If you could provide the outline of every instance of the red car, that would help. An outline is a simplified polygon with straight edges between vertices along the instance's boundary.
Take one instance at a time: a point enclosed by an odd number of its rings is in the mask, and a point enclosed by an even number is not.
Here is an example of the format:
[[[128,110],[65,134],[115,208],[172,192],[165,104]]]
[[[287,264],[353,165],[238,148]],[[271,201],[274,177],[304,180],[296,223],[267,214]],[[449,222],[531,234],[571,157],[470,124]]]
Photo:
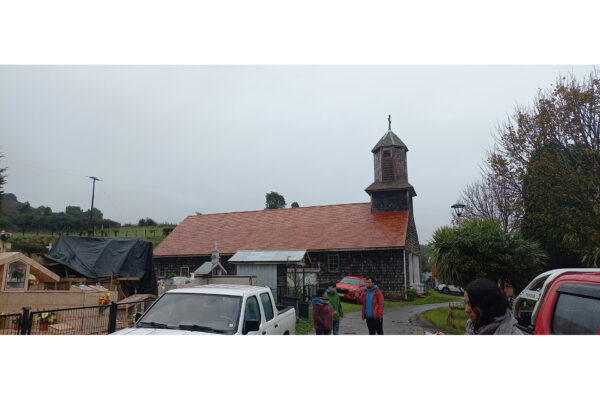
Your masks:
[[[600,334],[600,268],[585,268],[583,269],[560,269],[548,271],[537,276],[519,295],[515,300],[513,308],[513,313],[519,322],[519,328],[526,333],[532,333],[536,335],[559,334],[563,335],[576,334]]]
[[[366,278],[358,276],[347,276],[340,280],[336,284],[336,290],[340,297],[340,298],[348,301],[357,302],[360,296],[366,288]]]

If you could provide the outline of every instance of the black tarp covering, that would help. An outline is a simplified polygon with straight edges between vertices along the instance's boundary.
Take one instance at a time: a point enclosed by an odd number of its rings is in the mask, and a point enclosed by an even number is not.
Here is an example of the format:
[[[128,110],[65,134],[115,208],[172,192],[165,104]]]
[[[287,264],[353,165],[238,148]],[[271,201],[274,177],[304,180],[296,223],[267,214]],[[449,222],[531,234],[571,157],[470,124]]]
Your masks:
[[[121,238],[101,238],[83,237],[61,236],[46,256],[47,258],[67,266],[87,278],[91,279],[112,274],[115,278],[124,277],[136,277],[140,280],[132,280],[120,281],[123,285],[137,290],[137,293],[157,294],[157,285],[154,273],[152,243],[147,240],[136,238],[129,239]]]

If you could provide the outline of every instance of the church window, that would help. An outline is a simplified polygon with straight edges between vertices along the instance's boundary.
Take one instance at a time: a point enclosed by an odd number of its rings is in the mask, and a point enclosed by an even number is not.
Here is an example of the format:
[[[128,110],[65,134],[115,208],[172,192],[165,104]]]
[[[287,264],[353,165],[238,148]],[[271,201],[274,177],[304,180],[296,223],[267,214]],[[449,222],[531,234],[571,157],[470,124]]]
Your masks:
[[[339,272],[339,256],[338,254],[328,255],[328,272]]]

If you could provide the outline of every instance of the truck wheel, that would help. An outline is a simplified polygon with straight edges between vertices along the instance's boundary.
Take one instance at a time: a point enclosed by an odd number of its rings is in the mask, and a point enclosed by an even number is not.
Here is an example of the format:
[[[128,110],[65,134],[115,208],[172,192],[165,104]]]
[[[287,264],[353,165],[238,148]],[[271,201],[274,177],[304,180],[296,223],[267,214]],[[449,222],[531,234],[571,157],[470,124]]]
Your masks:
[[[449,291],[448,287],[445,287],[440,291],[444,294],[448,294],[449,292]]]

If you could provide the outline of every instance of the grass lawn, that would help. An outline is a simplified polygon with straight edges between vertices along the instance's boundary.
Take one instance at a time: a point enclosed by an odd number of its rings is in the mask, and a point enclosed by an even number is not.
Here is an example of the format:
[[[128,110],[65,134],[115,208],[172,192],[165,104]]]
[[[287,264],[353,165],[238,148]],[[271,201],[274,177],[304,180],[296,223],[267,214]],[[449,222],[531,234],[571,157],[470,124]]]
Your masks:
[[[112,238],[116,237],[123,238],[143,238],[151,241],[155,248],[165,237],[162,229],[169,228],[174,228],[176,225],[162,225],[158,226],[139,227],[135,226],[121,227],[117,227],[109,229],[101,230],[97,228],[95,232],[95,237],[103,237]],[[24,235],[20,232],[15,232],[12,237],[13,247],[19,250],[19,242],[25,241],[36,241],[42,243],[44,247],[49,243],[55,243],[59,236],[56,231],[53,236],[50,232],[26,232]],[[72,236],[79,236],[78,232],[72,231],[68,233]],[[83,236],[87,236],[87,232],[84,232]],[[117,233],[115,237],[115,230]]]
[[[385,300],[385,307],[390,307],[412,305],[433,304],[437,303],[454,302],[462,301],[462,297],[452,296],[441,294],[433,290],[431,290],[426,298],[417,298],[413,301],[405,301]],[[297,318],[296,329],[296,334],[298,335],[307,334],[313,330],[312,313],[312,303],[309,306],[309,319]],[[342,304],[342,308],[345,313],[362,310],[362,304],[351,303],[343,301]],[[445,314],[444,316],[444,324],[445,322]]]
[[[454,327],[446,325],[446,320],[448,312],[448,307],[442,307],[431,310],[429,310],[423,313],[424,318],[431,322],[437,326],[453,334],[460,335],[465,335],[465,329],[467,316],[463,308],[452,308],[452,314],[454,323]]]

